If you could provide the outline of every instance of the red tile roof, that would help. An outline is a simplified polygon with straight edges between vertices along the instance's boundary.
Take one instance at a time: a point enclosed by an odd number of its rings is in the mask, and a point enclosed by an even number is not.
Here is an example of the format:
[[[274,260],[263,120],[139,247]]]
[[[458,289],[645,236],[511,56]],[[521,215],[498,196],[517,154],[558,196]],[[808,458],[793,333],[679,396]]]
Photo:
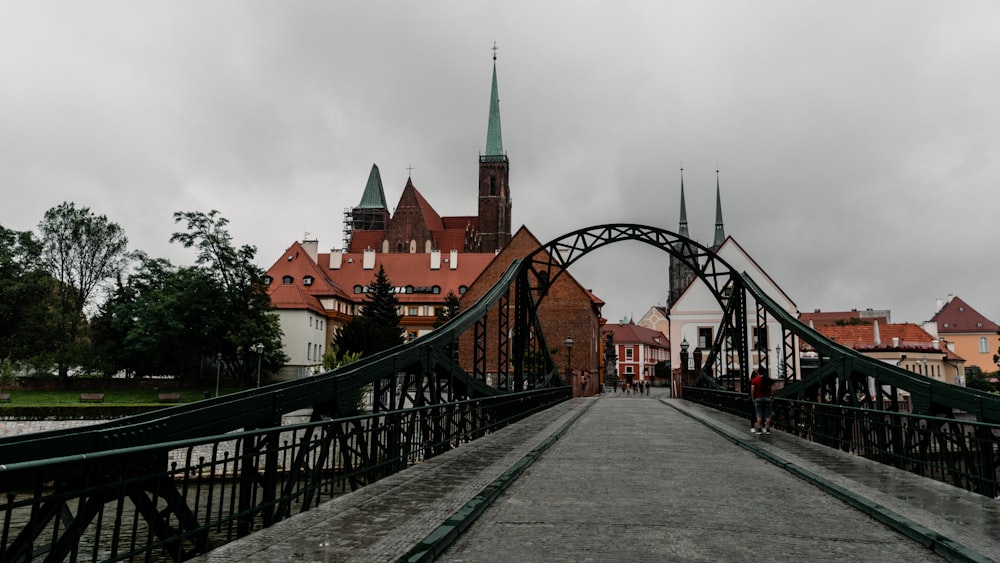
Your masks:
[[[939,353],[945,353],[949,359],[960,358],[938,342],[938,348],[934,347],[934,337],[915,324],[911,323],[887,324],[878,323],[879,343],[875,343],[875,325],[847,325],[843,326],[829,325],[815,327],[817,331],[840,344],[862,352],[869,351],[915,350],[932,351]],[[898,345],[894,345],[893,338],[898,338]]]
[[[991,321],[970,306],[963,300],[956,296],[949,301],[932,317],[931,321],[937,323],[938,333],[973,333],[986,332],[995,334],[1000,328],[997,324]]]
[[[276,309],[295,310],[307,309],[321,315],[325,315],[325,310],[317,298],[304,292],[301,287],[296,284],[279,284],[270,291],[272,307]]]
[[[621,344],[641,344],[669,349],[670,345],[668,338],[661,331],[654,330],[631,323],[621,324],[609,323],[602,326],[602,335],[614,331],[614,342],[616,345]]]

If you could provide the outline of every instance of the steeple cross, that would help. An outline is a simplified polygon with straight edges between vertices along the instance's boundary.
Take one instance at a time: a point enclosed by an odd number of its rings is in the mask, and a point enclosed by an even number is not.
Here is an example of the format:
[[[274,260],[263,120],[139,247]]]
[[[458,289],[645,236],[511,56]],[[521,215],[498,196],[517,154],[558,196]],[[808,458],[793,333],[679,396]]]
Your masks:
[[[412,165],[407,167],[408,173],[408,177],[412,177],[412,172],[413,168]]]
[[[493,52],[493,60],[496,61],[498,48],[496,44],[496,42],[494,42],[494,44],[492,48],[491,49]]]

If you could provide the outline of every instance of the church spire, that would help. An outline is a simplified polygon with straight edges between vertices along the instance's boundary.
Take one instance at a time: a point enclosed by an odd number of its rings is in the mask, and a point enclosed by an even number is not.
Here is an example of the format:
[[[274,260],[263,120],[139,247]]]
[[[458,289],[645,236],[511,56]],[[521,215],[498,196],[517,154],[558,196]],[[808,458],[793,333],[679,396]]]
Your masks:
[[[713,246],[713,248],[717,248],[721,246],[725,240],[726,237],[724,229],[719,180],[719,169],[716,170],[717,179],[716,202],[716,212],[715,235]]]
[[[361,200],[357,208],[362,209],[386,209],[387,206],[379,170],[376,164],[373,163]]]
[[[680,206],[679,234],[684,237],[689,238],[688,225],[684,190],[683,167],[680,169],[681,175],[681,183]]]
[[[497,80],[496,67],[496,54],[497,48],[494,42],[493,51],[493,72],[488,124],[486,148],[485,155],[503,155],[503,151]]]

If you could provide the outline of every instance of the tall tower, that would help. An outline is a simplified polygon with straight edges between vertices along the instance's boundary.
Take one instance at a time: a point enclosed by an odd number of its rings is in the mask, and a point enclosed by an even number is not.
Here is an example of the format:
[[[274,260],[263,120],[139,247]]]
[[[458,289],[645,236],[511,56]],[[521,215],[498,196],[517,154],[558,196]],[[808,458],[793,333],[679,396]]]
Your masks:
[[[671,254],[669,261],[669,294],[667,306],[667,312],[677,300],[681,294],[691,283],[695,278],[694,272],[677,257]],[[686,238],[690,238],[687,219],[683,174],[683,167],[681,170],[680,216],[679,221],[678,234]],[[693,249],[685,245],[682,249],[683,254],[693,260]]]
[[[349,248],[353,237],[353,233],[359,231],[382,231],[387,228],[390,217],[386,202],[382,183],[377,165],[373,163],[361,200],[358,205],[347,212],[345,223],[345,248]]]
[[[720,190],[719,183],[719,171],[717,168],[716,173],[717,178],[716,201],[716,210],[715,233],[713,245],[711,247],[713,251],[718,249],[724,242],[726,238],[723,221]]]
[[[494,44],[492,86],[489,113],[486,148],[485,153],[479,156],[479,191],[478,195],[479,241],[478,247],[467,251],[494,252],[503,248],[511,238],[511,201],[509,187],[509,161],[503,150],[496,70],[496,47]]]

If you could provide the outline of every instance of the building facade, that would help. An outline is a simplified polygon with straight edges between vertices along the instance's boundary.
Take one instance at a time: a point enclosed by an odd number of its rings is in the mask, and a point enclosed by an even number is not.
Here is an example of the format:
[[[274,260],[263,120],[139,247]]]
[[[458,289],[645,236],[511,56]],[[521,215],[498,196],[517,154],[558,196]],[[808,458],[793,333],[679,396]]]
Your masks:
[[[975,367],[984,372],[992,372],[998,367],[994,360],[1000,346],[999,325],[987,318],[957,296],[949,296],[948,300],[938,300],[935,314],[930,321],[924,324],[924,329],[946,342],[948,347],[952,349],[966,361],[966,367]]]
[[[509,179],[509,161],[502,144],[496,64],[494,56],[485,153],[480,154],[477,183],[470,182],[470,198],[477,200],[477,214],[465,216],[441,216],[408,177],[393,214],[389,212],[379,168],[373,164],[358,205],[344,213],[345,246],[320,254],[318,240],[295,241],[266,271],[265,281],[284,334],[283,348],[291,360],[277,379],[291,379],[312,374],[321,366],[323,355],[339,328],[362,311],[368,286],[382,267],[393,286],[402,316],[401,328],[409,340],[431,331],[450,292],[460,298],[511,238],[511,195]]]
[[[656,380],[656,365],[661,362],[668,362],[670,353],[670,343],[666,336],[661,332],[632,323],[619,324],[607,323],[602,328],[602,333],[606,336],[610,334],[615,350],[616,360],[616,370],[619,380],[623,380],[631,384],[639,382],[652,383]]]

